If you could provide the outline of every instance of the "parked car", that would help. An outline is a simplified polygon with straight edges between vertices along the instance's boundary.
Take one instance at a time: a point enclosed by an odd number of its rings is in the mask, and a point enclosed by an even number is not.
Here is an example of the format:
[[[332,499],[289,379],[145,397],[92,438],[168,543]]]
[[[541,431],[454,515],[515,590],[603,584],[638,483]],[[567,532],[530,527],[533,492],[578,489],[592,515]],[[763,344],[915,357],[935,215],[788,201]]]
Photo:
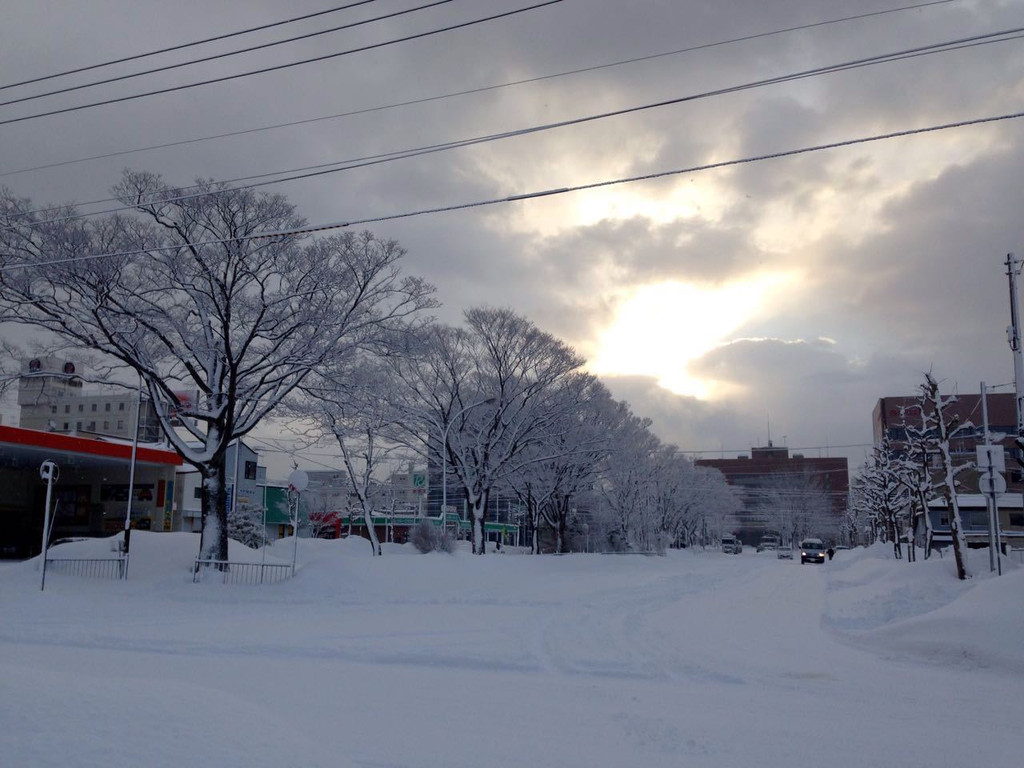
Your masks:
[[[777,559],[793,559],[793,553],[792,546],[780,545],[777,550]]]
[[[801,564],[808,562],[815,562],[824,563],[826,556],[826,546],[822,540],[817,538],[806,538],[801,541],[800,547],[801,553]]]
[[[773,551],[779,549],[779,537],[772,535],[764,535],[757,546],[757,552],[767,551]]]
[[[736,537],[732,535],[724,535],[722,538],[722,552],[728,554],[740,554],[742,551],[742,542]]]

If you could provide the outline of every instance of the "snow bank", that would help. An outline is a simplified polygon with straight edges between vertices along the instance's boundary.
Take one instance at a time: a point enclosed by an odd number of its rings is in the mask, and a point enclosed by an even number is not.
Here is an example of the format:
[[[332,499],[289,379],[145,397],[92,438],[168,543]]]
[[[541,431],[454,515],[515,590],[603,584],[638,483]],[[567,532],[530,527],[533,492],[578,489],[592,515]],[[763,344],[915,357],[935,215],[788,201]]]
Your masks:
[[[987,551],[973,550],[970,555],[975,577],[964,581],[956,580],[953,553],[911,563],[894,560],[890,545],[877,545],[869,549],[840,551],[829,573],[825,623],[859,646],[905,657],[971,669],[980,668],[1024,674],[1024,570],[1004,560],[1004,576],[998,577],[987,570]]]

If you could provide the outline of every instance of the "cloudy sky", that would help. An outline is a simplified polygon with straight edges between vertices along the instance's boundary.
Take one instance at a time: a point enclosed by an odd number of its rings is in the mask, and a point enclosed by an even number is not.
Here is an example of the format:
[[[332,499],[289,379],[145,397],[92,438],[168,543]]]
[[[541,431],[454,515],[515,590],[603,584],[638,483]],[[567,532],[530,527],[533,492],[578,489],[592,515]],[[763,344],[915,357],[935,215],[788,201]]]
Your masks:
[[[735,452],[772,439],[811,455],[847,455],[856,467],[871,439],[870,411],[879,396],[911,393],[927,369],[963,393],[1012,380],[1005,253],[1023,252],[1024,120],[1011,119],[746,163],[734,161],[897,132],[1024,111],[1024,43],[1010,34],[993,42],[705,97],[467,147],[265,187],[286,194],[312,224],[359,220],[723,163],[722,167],[532,199],[374,223],[372,230],[407,247],[407,270],[436,284],[444,321],[458,322],[463,310],[478,303],[511,307],[579,349],[616,395],[653,420],[656,434],[688,451]],[[397,17],[250,53],[0,107],[0,183],[38,202],[103,200],[124,167],[156,171],[182,186],[200,176],[227,180],[361,158],[652,105],[853,61],[1024,27],[1024,2],[956,0],[907,9],[911,0],[566,0],[492,21],[278,71],[128,101],[4,124],[17,118],[346,51],[528,7],[541,0],[454,0]],[[6,0],[0,30],[0,77],[5,85],[342,6],[344,0],[175,0]],[[2,102],[425,6],[430,0],[378,0],[304,21],[62,78],[0,90]]]

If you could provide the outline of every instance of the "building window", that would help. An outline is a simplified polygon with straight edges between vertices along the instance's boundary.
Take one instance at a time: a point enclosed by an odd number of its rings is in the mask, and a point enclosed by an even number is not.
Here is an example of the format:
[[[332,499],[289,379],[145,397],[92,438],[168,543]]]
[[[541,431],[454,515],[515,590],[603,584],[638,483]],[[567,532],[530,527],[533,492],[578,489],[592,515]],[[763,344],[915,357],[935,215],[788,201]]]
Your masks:
[[[98,407],[96,403],[92,403],[94,404],[91,404],[91,410],[92,412],[96,412]]]
[[[69,424],[68,422],[64,422],[63,425],[63,429],[64,431],[68,431],[69,429]]]
[[[57,413],[57,407],[55,406],[51,406],[51,415],[53,415]]]
[[[108,403],[105,403],[105,411],[107,412],[111,411],[111,405],[108,401]]]
[[[82,423],[81,421],[77,421],[76,423],[76,427],[75,428],[80,431],[82,428]]]
[[[64,411],[66,415],[70,413],[70,405],[66,403]]]
[[[109,428],[109,421],[104,421],[103,424],[103,429],[105,432],[110,429]]]
[[[124,428],[124,421],[122,420],[118,420],[117,423],[117,429],[119,430],[123,430]]]
[[[194,490],[194,499],[201,499],[202,497],[202,488],[201,486],[197,486]]]
[[[120,411],[124,411],[124,403],[122,402],[118,404],[118,410]]]
[[[91,420],[88,424],[88,431],[93,432],[95,431],[96,427],[96,422]]]
[[[1009,518],[1009,522],[1010,526],[1019,527],[1024,527],[1024,511],[1019,513],[1010,513]]]
[[[257,463],[254,461],[245,461],[244,476],[245,480],[255,480],[257,476]]]
[[[83,404],[79,404],[77,409],[79,413],[82,413],[84,410],[84,406]]]

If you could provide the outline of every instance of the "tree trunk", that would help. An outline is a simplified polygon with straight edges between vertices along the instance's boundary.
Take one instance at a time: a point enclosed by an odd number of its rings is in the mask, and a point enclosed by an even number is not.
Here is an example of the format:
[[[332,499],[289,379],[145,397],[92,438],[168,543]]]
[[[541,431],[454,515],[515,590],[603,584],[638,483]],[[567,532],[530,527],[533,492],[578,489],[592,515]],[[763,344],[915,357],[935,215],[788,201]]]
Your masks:
[[[362,504],[363,510],[363,516],[364,522],[372,548],[374,556],[381,556],[381,545],[374,526],[372,514],[372,508],[364,499]]]
[[[226,477],[223,454],[218,461],[201,469],[202,477],[202,524],[199,559],[226,562],[228,557]]]
[[[485,493],[472,499],[472,550],[474,554],[483,555],[486,553],[484,527],[486,512],[486,503],[489,495]]]

